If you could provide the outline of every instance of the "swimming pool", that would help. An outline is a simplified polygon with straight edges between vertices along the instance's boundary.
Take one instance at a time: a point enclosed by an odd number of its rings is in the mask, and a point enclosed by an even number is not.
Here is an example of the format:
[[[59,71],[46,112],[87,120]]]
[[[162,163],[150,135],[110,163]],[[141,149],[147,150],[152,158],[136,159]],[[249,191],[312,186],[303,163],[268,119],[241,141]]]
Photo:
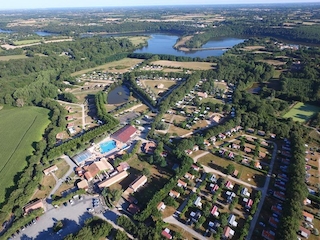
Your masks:
[[[106,153],[116,148],[116,142],[113,140],[111,140],[100,144],[101,153],[104,154],[102,153]]]

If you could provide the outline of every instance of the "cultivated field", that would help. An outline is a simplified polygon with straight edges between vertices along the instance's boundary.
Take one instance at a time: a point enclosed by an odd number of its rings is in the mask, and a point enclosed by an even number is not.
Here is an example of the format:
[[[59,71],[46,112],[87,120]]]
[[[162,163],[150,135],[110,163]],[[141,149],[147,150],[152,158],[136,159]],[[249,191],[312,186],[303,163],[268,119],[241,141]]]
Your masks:
[[[70,75],[75,76],[83,74],[97,70],[100,70],[112,72],[122,72],[122,73],[127,71],[132,67],[137,64],[143,62],[143,60],[142,59],[138,59],[124,58],[125,59],[121,59],[121,60],[108,63],[92,68],[86,69],[79,71],[76,72]]]
[[[45,128],[49,124],[48,113],[50,112],[45,109],[36,107],[22,107],[24,108],[2,109],[0,112],[0,172],[1,176],[0,197],[0,202],[4,201],[5,193],[5,189],[12,186],[14,176],[26,166],[26,157],[32,154],[33,148],[32,146],[33,142],[40,140]]]
[[[14,59],[20,59],[29,58],[25,55],[11,55],[7,56],[0,56],[0,61],[8,61]]]
[[[159,65],[168,67],[183,68],[197,70],[205,70],[214,69],[213,65],[217,65],[215,63],[199,62],[180,62],[176,61],[158,60],[160,61],[155,61],[151,63],[154,65]]]
[[[305,104],[301,102],[298,102],[298,103],[294,105],[295,106],[288,111],[283,117],[286,118],[293,118],[294,121],[303,122],[307,121],[308,120],[315,114],[320,111],[320,107],[314,106],[315,105]]]

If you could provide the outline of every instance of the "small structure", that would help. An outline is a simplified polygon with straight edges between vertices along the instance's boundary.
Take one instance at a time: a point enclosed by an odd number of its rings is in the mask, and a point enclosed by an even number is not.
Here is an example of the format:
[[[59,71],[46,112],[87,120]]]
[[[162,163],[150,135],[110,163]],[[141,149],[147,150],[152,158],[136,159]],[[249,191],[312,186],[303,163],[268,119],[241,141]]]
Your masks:
[[[212,194],[213,193],[219,189],[219,185],[218,184],[214,184],[214,185],[211,190]]]
[[[248,191],[248,187],[247,189],[246,187],[241,190],[241,195],[243,195],[247,197],[250,197],[250,193]]]
[[[263,159],[266,157],[266,153],[265,152],[259,151],[259,157]]]
[[[216,183],[217,181],[216,175],[212,174],[211,178],[210,179],[211,182]]]
[[[24,209],[24,213],[25,215],[29,213],[34,210],[41,208],[43,208],[45,210],[44,204],[42,200],[40,199],[31,203],[29,203],[26,205],[25,205],[23,209]]]
[[[259,161],[257,161],[254,163],[254,167],[260,169],[262,169],[262,167]]]
[[[200,211],[194,212],[192,211],[190,214],[191,221],[194,222],[198,222],[198,220],[199,220],[201,216],[201,212]]]
[[[50,166],[50,167],[43,170],[43,172],[46,176],[53,172],[57,171],[58,169],[59,168],[55,165],[54,165]]]
[[[188,149],[184,151],[186,152],[185,153],[189,155],[190,155],[194,152],[192,150]]]
[[[233,149],[240,149],[240,145],[233,143],[232,146]]]
[[[172,190],[170,190],[169,195],[170,196],[174,198],[176,198],[180,197],[180,193],[176,191]]]
[[[261,136],[265,136],[266,132],[265,134],[265,131],[260,130],[256,132],[258,133],[257,134]]]
[[[301,226],[300,225],[298,232],[301,236],[305,238],[309,238],[310,234],[311,234],[310,230],[307,229]]]
[[[269,221],[269,224],[275,228],[277,228],[279,221],[277,218],[271,217],[270,216],[268,223]]]
[[[254,133],[254,129],[253,128],[249,128],[248,127],[247,132],[252,133]]]
[[[239,173],[238,170],[233,170],[235,171],[231,174],[235,177],[237,177]]]
[[[188,172],[183,176],[187,179],[192,180],[194,179],[194,175],[193,175]]]
[[[201,200],[202,200],[200,196],[198,196],[194,203],[194,205],[201,208],[202,206]]]
[[[159,211],[163,211],[166,207],[166,205],[162,202],[160,202],[157,207],[158,212]]]
[[[177,185],[179,187],[185,187],[183,188],[187,187],[187,183],[179,179]]]
[[[236,216],[233,214],[231,214],[228,219],[228,224],[234,227],[237,227],[238,223],[234,220],[236,220]]]
[[[194,145],[193,149],[192,150],[193,152],[194,150],[194,152],[199,150],[199,146],[198,145]]]
[[[88,186],[88,181],[85,179],[84,179],[79,182],[77,184],[78,189],[81,189],[88,190],[89,184]]]
[[[155,88],[162,89],[164,88],[164,85],[162,83],[155,86],[157,87]]]
[[[214,205],[210,212],[212,215],[218,217],[219,216],[218,207],[215,205]]]
[[[134,215],[134,214],[138,214],[136,213],[140,212],[140,209],[136,204],[132,203],[128,206],[127,211]]]
[[[284,192],[278,191],[274,191],[273,196],[279,199],[284,201],[285,200],[285,196]]]
[[[117,168],[115,169],[119,172],[125,171],[129,169],[130,169],[130,165],[126,162],[121,162]]]
[[[246,147],[244,148],[244,152],[249,153],[251,153],[252,150],[250,149],[252,148]]]
[[[144,175],[138,178],[132,183],[131,183],[129,187],[135,192],[147,182],[147,177]]]
[[[235,234],[234,230],[233,230],[228,226],[227,225],[224,229],[223,234],[223,238],[227,239],[231,239],[234,235]]]
[[[227,181],[225,185],[227,188],[232,190],[234,186],[233,185],[231,182],[232,181]]]
[[[200,169],[200,167],[194,164],[193,163],[192,167],[195,171],[199,171]]]
[[[161,235],[166,238],[168,239],[172,239],[172,235],[170,233],[170,229],[166,228],[162,231]]]
[[[197,96],[203,98],[207,98],[208,96],[209,95],[205,92],[197,92]]]
[[[144,152],[148,154],[153,154],[156,148],[156,143],[152,141],[153,142],[149,142],[145,143],[144,148]]]
[[[312,223],[314,218],[315,217],[311,214],[305,211],[302,212],[302,213],[305,220],[306,221]]]
[[[88,150],[86,150],[76,155],[72,158],[78,166],[82,165],[86,162],[85,161],[89,160],[92,157],[92,153]]]
[[[253,204],[253,200],[251,199],[250,199],[246,202],[245,207],[247,210],[250,210]]]
[[[103,181],[98,184],[98,186],[100,189],[106,187],[108,187],[114,184],[115,183],[120,181],[128,176],[128,172],[127,171],[123,171],[119,173],[111,177],[110,177]]]

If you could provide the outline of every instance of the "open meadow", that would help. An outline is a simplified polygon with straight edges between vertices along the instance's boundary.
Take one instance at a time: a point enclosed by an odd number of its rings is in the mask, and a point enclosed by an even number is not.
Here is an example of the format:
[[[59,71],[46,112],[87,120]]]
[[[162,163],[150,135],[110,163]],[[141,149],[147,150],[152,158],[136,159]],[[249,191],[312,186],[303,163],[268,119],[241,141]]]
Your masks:
[[[147,42],[150,37],[148,36],[128,36],[124,37],[117,37],[117,39],[125,38],[129,39],[134,46],[138,46],[138,45],[147,43]]]
[[[17,46],[31,44],[37,43],[41,42],[41,39],[34,39],[32,40],[21,40],[13,42],[13,44]]]
[[[99,70],[111,72],[119,72],[123,73],[127,71],[132,67],[139,63],[143,62],[143,60],[141,59],[125,58],[120,60],[112,62],[111,62],[92,68],[86,69],[72,73],[71,76],[75,76],[80,75],[97,70]]]
[[[292,108],[284,115],[282,116],[285,118],[292,118],[294,122],[295,121],[301,122],[305,122],[310,119],[313,115],[320,111],[320,107],[308,104],[305,104],[301,102],[299,102],[295,104],[293,108]]]
[[[0,56],[0,61],[8,61],[14,59],[12,60],[17,59],[23,59],[28,58],[27,56],[22,54],[23,55],[12,55],[4,56]]]
[[[1,176],[0,197],[0,202],[4,201],[5,193],[5,189],[13,185],[13,177],[27,165],[26,157],[32,154],[33,149],[32,144],[40,140],[45,129],[49,122],[49,117],[48,115],[49,111],[43,108],[33,107],[25,107],[21,108],[4,109],[0,110],[0,172]]]
[[[160,60],[158,61],[153,61],[152,64],[155,65],[159,65],[169,67],[179,68],[183,68],[195,70],[207,70],[214,69],[214,67],[216,64],[217,63],[199,62],[182,62],[174,61]]]

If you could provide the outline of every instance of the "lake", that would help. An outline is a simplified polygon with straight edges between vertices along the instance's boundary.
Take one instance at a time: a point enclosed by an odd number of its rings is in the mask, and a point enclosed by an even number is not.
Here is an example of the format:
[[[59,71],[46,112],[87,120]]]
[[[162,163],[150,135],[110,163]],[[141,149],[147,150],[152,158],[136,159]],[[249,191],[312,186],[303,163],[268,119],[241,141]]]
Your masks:
[[[128,101],[130,96],[130,91],[126,86],[122,85],[117,87],[108,93],[108,95],[107,100],[108,104],[120,104]]]
[[[12,31],[8,30],[4,30],[0,29],[0,33],[12,33]]]
[[[162,54],[166,54],[178,56],[195,57],[205,58],[211,56],[221,56],[226,50],[202,50],[189,52],[185,52],[177,50],[173,48],[179,36],[160,34],[151,34],[151,38],[148,41],[148,46],[146,46],[141,49],[136,50],[135,53],[143,53]],[[231,47],[244,41],[246,39],[234,38],[221,38],[212,40],[203,45],[203,48],[214,47]]]

